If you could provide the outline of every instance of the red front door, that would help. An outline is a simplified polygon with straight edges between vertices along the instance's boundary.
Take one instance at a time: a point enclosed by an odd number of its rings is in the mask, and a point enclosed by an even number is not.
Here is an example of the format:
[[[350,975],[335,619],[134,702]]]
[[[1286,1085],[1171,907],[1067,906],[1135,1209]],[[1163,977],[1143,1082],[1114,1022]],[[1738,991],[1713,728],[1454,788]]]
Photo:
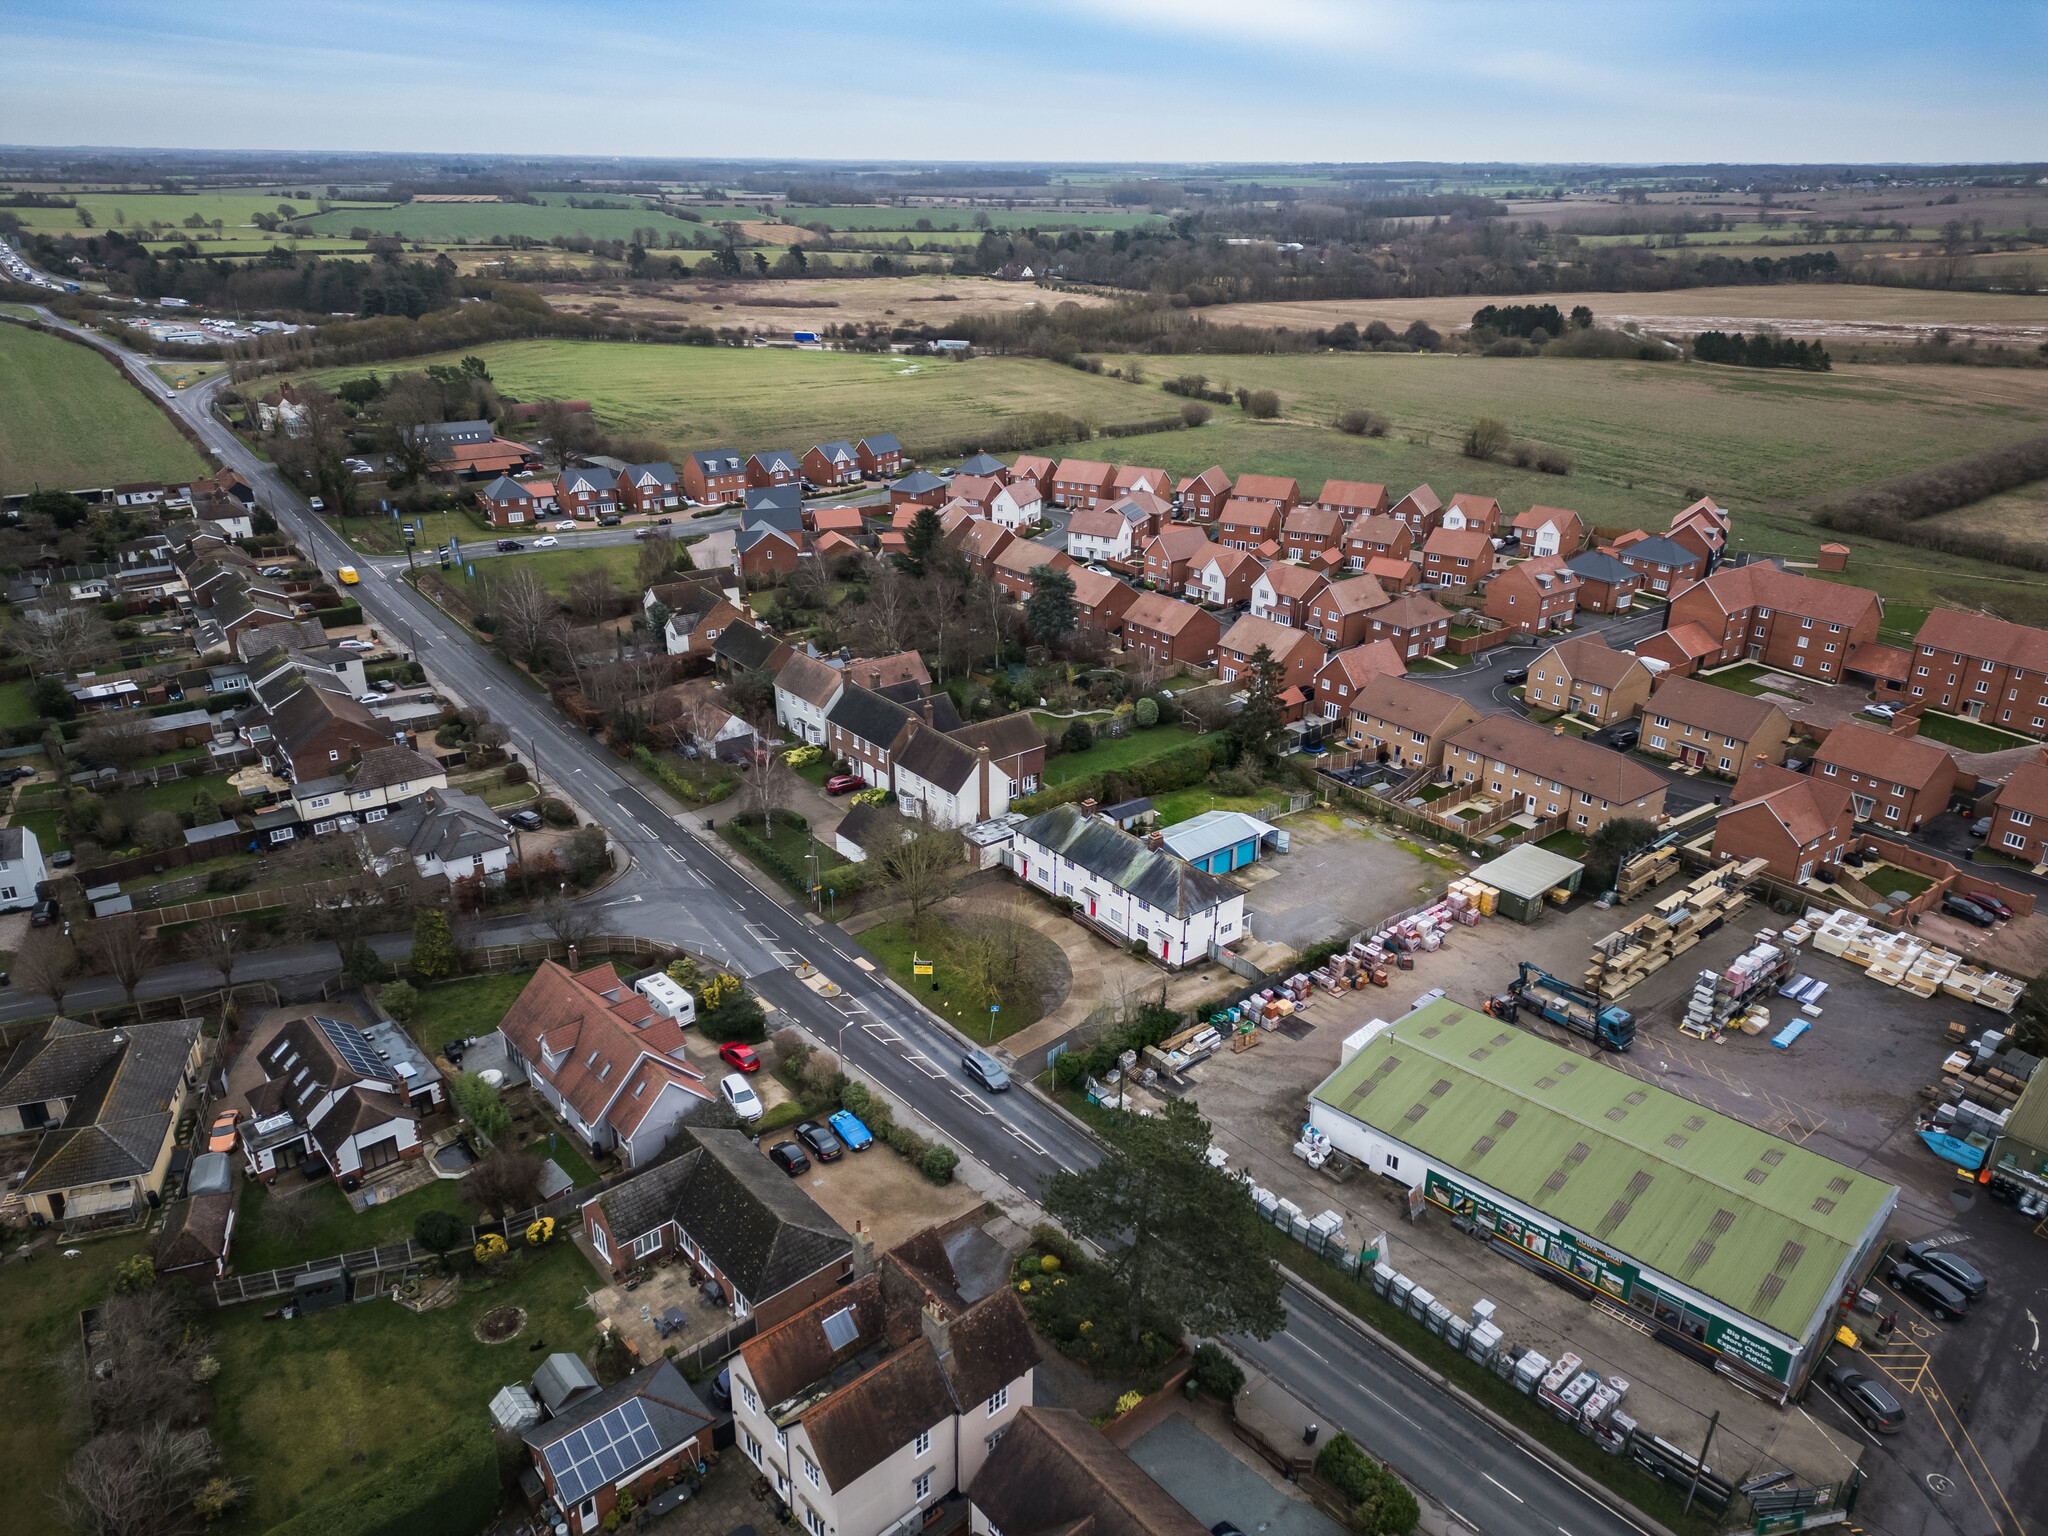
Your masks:
[[[1096,916],[1097,910],[1097,906],[1096,899],[1091,895],[1088,906],[1088,913],[1091,918]]]

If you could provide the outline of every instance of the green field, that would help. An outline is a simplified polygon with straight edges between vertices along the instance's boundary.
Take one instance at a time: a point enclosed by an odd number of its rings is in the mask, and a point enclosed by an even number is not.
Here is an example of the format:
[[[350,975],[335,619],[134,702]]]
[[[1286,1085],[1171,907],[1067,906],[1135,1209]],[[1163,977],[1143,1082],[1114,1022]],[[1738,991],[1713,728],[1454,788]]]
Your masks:
[[[341,208],[293,222],[324,236],[346,236],[354,228],[367,228],[378,234],[402,234],[406,240],[433,243],[465,239],[473,242],[497,236],[520,235],[539,240],[583,235],[595,240],[630,240],[636,230],[652,227],[666,234],[671,229],[686,237],[708,226],[677,220],[641,205],[630,209],[514,204],[408,204],[379,209]]]
[[[202,476],[208,466],[164,416],[97,351],[13,324],[0,324],[0,493],[107,486],[128,481]]]
[[[516,568],[536,570],[550,590],[566,599],[572,578],[592,568],[608,569],[621,592],[632,593],[640,588],[636,573],[639,545],[573,547],[574,534],[564,534],[565,548],[493,556],[473,563],[478,573],[475,584],[452,570],[448,574],[459,591],[482,586],[487,579],[505,580]]]
[[[990,226],[1003,229],[1075,227],[1108,230],[1126,229],[1164,222],[1151,213],[1072,209],[906,208],[863,206],[814,207],[792,204],[783,209],[780,216],[799,227],[822,223],[836,231],[906,233],[916,240],[921,232],[916,227],[918,219],[928,220],[936,233],[954,229],[979,233],[973,224],[977,215],[985,215]],[[759,210],[736,207],[702,209],[707,217],[759,221]]]

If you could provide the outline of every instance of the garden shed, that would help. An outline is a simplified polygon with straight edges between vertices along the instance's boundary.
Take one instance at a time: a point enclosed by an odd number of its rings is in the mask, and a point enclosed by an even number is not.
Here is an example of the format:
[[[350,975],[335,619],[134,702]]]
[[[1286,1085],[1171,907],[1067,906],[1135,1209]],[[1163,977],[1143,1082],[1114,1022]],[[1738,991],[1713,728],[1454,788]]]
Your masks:
[[[1585,867],[1580,863],[1532,844],[1525,844],[1473,870],[1470,877],[1499,890],[1498,914],[1525,924],[1533,923],[1541,913],[1550,890],[1562,889],[1576,893]]]

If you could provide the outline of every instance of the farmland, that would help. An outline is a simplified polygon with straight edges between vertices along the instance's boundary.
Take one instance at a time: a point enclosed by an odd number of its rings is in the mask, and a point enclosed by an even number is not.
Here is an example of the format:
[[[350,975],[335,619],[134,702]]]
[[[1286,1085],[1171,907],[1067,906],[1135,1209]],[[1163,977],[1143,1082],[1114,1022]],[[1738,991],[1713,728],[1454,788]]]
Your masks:
[[[132,481],[204,475],[208,466],[165,417],[98,352],[10,323],[0,324],[0,492],[15,493],[40,487],[70,489]]]
[[[951,274],[934,276],[793,279],[771,283],[710,282],[571,284],[543,284],[537,289],[555,308],[575,314],[596,311],[620,318],[780,331],[886,320],[902,323],[943,325],[950,317],[966,313],[1010,313],[1047,303],[1049,296],[1035,285]],[[1059,301],[1087,306],[1111,302],[1088,293],[1059,294]]]
[[[687,237],[704,226],[674,219],[640,204],[630,208],[572,208],[558,204],[412,204],[373,210],[344,208],[296,221],[325,236],[346,235],[354,228],[367,228],[378,234],[402,235],[409,241],[436,243],[465,239],[473,242],[499,236],[522,236],[539,240],[583,235],[595,240],[631,240],[636,230],[652,227]]]
[[[823,224],[833,230],[850,232],[885,231],[919,237],[918,220],[928,220],[933,231],[944,232],[950,228],[978,234],[974,222],[977,216],[985,217],[991,227],[1006,229],[1071,227],[1106,230],[1129,229],[1161,220],[1148,212],[1047,208],[1012,209],[943,207],[829,206],[786,205],[781,214],[788,222],[801,226]],[[758,210],[739,207],[730,209],[704,208],[707,217],[742,219],[758,215]]]

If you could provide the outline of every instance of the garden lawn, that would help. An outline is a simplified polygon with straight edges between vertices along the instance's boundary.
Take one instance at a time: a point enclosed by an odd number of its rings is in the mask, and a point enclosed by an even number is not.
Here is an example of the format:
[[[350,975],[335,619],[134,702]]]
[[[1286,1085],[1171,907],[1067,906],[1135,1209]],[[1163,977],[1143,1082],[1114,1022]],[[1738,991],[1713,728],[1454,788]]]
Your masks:
[[[1770,669],[1753,663],[1746,662],[1716,672],[1710,675],[1699,675],[1699,681],[1750,696],[1758,696],[1775,690],[1767,686],[1770,681],[1783,675]]]
[[[0,323],[0,493],[30,492],[38,487],[74,489],[141,480],[168,480],[204,476],[207,465],[164,415],[97,350],[9,323]]]
[[[581,1153],[570,1136],[560,1131],[553,1134],[554,1146],[550,1151],[548,1135],[541,1135],[525,1144],[520,1150],[541,1158],[553,1160],[579,1189],[597,1182],[598,1175]]]
[[[413,1038],[423,1046],[437,1050],[450,1040],[492,1033],[521,993],[532,974],[531,970],[469,977],[421,986],[421,1007],[406,1028]]]
[[[2038,745],[2034,740],[1960,717],[1930,711],[1922,712],[1918,735],[1968,752],[1987,753]]]
[[[355,1213],[337,1182],[329,1179],[286,1196],[274,1196],[260,1179],[246,1182],[239,1202],[234,1238],[233,1265],[238,1273],[249,1274],[397,1242],[410,1237],[415,1219],[429,1208],[461,1212],[466,1223],[472,1219],[457,1199],[460,1181],[439,1178],[390,1202]],[[302,1240],[288,1241],[263,1224],[264,1211],[272,1198],[312,1204],[317,1216]]]
[[[1147,730],[1132,728],[1124,737],[1099,740],[1085,753],[1064,753],[1048,761],[1043,783],[1050,786],[1095,774],[1126,769],[1139,762],[1170,753],[1194,741],[1213,747],[1224,739],[1221,732],[1195,738],[1177,727],[1160,726]],[[1034,716],[1043,729],[1063,729],[1069,722],[1046,723],[1049,717]]]
[[[35,724],[42,718],[31,702],[30,684],[25,680],[0,687],[0,727],[17,727]]]
[[[566,600],[571,580],[587,570],[606,569],[622,594],[630,595],[638,589],[637,568],[639,546],[635,544],[603,546],[593,545],[576,546],[574,534],[562,534],[563,546],[549,550],[533,550],[474,561],[478,577],[473,583],[464,573],[454,570],[445,573],[459,593],[482,611],[490,611],[481,589],[488,579],[503,580],[520,568],[536,572],[551,592]]]
[[[1251,815],[1276,804],[1284,805],[1289,788],[1274,785],[1270,791],[1250,796],[1234,796],[1218,793],[1202,784],[1150,797],[1161,828],[1169,827],[1211,810],[1240,811]]]
[[[39,848],[46,858],[52,852],[69,845],[68,840],[62,837],[58,828],[58,813],[52,809],[26,811],[16,810],[9,817],[9,825],[30,829],[36,834]]]
[[[856,940],[884,965],[891,977],[971,1038],[980,1042],[999,1040],[1036,1022],[1042,1016],[1037,995],[1028,985],[1007,990],[997,998],[1000,1009],[991,1028],[988,1001],[977,985],[968,981],[959,964],[954,943],[954,930],[936,921],[928,921],[925,934],[916,934],[908,918],[898,918],[861,932]],[[932,963],[935,968],[930,976],[918,976],[913,972],[916,959]]]
[[[1584,857],[1586,846],[1584,837],[1577,832],[1563,831],[1539,841],[1538,847],[1578,861]]]
[[[418,1314],[382,1300],[333,1309],[289,1322],[265,1322],[261,1304],[224,1309],[205,1320],[216,1335],[222,1370],[215,1388],[219,1405],[213,1427],[231,1473],[251,1481],[248,1507],[224,1529],[252,1536],[354,1484],[373,1484],[384,1469],[428,1436],[457,1421],[475,1422],[499,1387],[530,1377],[537,1357],[529,1347],[544,1340],[549,1349],[581,1353],[594,1342],[594,1319],[582,1302],[596,1276],[571,1242],[560,1238],[515,1279],[466,1286],[455,1305]],[[517,1339],[498,1345],[478,1344],[471,1331],[483,1313],[502,1303],[524,1307],[529,1320]]]
[[[1885,864],[1874,870],[1854,871],[1858,879],[1881,898],[1889,898],[1894,892],[1903,892],[1909,900],[1930,888],[1934,882],[1931,878],[1893,865]]]

